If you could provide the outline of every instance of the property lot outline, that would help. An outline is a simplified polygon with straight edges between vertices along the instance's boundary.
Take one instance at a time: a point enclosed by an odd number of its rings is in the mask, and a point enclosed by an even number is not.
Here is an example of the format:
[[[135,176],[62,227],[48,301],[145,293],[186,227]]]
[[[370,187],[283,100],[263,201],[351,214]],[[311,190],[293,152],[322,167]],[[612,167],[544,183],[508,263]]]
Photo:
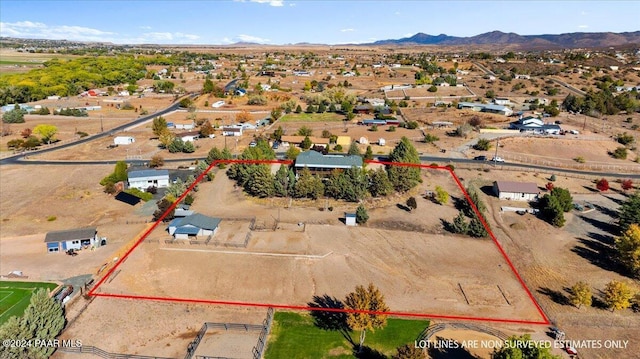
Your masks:
[[[529,299],[535,307],[540,317],[540,320],[533,320],[493,318],[478,316],[453,315],[401,312],[393,311],[381,313],[376,312],[328,308],[319,308],[297,305],[287,305],[268,303],[214,300],[187,298],[109,293],[100,291],[100,287],[115,273],[118,268],[130,255],[163,221],[170,211],[174,209],[211,170],[220,163],[231,164],[237,163],[250,164],[292,164],[291,160],[219,160],[211,163],[207,169],[197,177],[193,184],[185,191],[153,225],[149,227],[131,247],[116,262],[93,287],[88,293],[89,296],[123,299],[144,300],[192,304],[204,304],[247,307],[284,309],[305,311],[316,310],[334,312],[353,312],[371,314],[382,314],[403,317],[413,317],[448,320],[474,321],[500,323],[549,325],[550,321],[526,285],[512,262],[471,199],[455,172],[450,167],[408,163],[400,163],[369,160],[364,162],[373,164],[410,167],[415,167],[447,171],[451,176],[465,198],[487,231],[491,239]]]

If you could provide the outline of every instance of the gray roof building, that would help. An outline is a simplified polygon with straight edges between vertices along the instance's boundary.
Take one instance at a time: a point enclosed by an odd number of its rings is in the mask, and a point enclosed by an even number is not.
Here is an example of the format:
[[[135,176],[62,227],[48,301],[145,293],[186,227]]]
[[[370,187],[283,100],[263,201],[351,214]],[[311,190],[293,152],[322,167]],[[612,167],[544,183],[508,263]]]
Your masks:
[[[134,171],[130,171],[128,174],[128,179],[137,178],[158,177],[168,177],[169,175],[169,171],[167,170],[138,170]]]
[[[296,157],[295,166],[297,168],[301,168],[305,167],[321,169],[348,169],[352,167],[363,167],[363,162],[362,157],[355,155],[350,155],[346,156],[342,155],[324,155],[315,151],[306,151],[301,153]]]
[[[45,243],[61,242],[77,240],[84,240],[94,238],[97,232],[97,227],[86,227],[88,228],[83,228],[68,230],[64,230],[48,232],[45,237]]]
[[[221,219],[219,218],[210,217],[200,214],[196,213],[186,217],[178,218],[174,219],[169,223],[169,227],[180,227],[189,226],[209,230],[213,230],[219,226]]]

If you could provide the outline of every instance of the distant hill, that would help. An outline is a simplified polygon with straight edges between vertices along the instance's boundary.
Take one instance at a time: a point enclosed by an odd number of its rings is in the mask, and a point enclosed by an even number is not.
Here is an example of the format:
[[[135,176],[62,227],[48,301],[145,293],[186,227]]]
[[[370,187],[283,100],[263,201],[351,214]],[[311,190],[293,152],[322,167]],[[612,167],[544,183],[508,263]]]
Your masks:
[[[552,34],[536,35],[521,35],[514,33],[506,33],[499,31],[494,31],[470,37],[457,37],[444,34],[434,35],[419,33],[410,37],[398,39],[381,40],[367,45],[406,45],[410,44],[429,45],[517,45],[524,47],[558,47],[565,48],[588,47],[600,47],[617,46],[635,44],[640,44],[640,31],[619,33],[606,32],[596,33],[569,33],[553,35]]]

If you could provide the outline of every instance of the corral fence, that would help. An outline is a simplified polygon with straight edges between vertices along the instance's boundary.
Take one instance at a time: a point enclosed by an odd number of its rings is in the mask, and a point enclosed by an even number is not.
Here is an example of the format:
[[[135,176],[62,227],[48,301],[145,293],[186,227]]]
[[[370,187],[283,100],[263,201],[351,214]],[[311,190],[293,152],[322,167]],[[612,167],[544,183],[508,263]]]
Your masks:
[[[494,336],[505,341],[509,338],[506,334],[498,330],[482,325],[466,323],[438,323],[428,327],[419,335],[418,340],[423,340],[427,341],[434,335],[438,332],[449,328],[454,329],[460,329],[480,332]]]
[[[256,331],[260,331],[258,342],[253,348],[252,351],[253,359],[258,359],[262,358],[273,319],[274,312],[273,308],[268,308],[266,317],[261,325],[236,323],[223,323],[205,322],[195,338],[189,345],[184,359],[192,359],[202,339],[209,329],[222,329],[226,331],[243,331],[247,332]],[[195,359],[234,359],[232,358],[215,356],[197,355]]]
[[[202,245],[209,245],[221,247],[236,248],[246,248],[252,236],[252,232],[256,227],[256,217],[226,217],[221,220],[228,221],[249,221],[249,230],[246,235],[242,242],[229,242],[217,240],[214,240],[214,235],[213,233],[207,236],[207,238],[202,240],[194,239],[189,240],[173,239],[165,239],[164,242],[166,244],[179,244]],[[157,239],[157,243],[161,242]]]
[[[83,346],[79,347],[61,347],[56,350],[67,353],[91,354],[107,359],[177,359],[173,358],[154,356],[136,355],[130,354],[112,353],[96,347],[94,346]]]

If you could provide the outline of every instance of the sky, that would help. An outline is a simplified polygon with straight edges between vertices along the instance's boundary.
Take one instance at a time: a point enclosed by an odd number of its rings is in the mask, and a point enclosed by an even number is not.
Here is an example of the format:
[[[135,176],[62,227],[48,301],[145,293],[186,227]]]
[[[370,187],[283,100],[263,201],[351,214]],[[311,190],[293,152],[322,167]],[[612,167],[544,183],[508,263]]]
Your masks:
[[[290,0],[206,0],[190,1],[134,0],[124,1],[112,0],[56,1],[0,0],[0,36],[7,37],[110,42],[118,44],[188,44],[221,45],[239,42],[250,42],[279,45],[299,43],[341,44],[374,42],[380,40],[408,37],[420,32],[432,35],[472,36],[491,31],[515,32],[521,35],[554,34],[573,32],[623,32],[640,30],[640,1],[524,1],[444,1]]]

